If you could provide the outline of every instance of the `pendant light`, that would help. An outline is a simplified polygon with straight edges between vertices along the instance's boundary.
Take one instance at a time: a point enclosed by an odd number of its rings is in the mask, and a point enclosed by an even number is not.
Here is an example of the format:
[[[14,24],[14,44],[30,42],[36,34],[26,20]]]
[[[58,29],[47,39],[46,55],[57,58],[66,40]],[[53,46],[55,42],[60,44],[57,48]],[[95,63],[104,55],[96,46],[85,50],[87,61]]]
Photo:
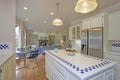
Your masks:
[[[60,26],[64,24],[63,23],[62,20],[58,18],[58,13],[59,7],[59,3],[55,4],[57,5],[57,18],[53,20],[52,25],[56,26]]]
[[[76,4],[75,9],[74,7],[75,12],[80,13],[88,13],[93,11],[97,8],[98,4],[96,1],[97,0],[78,0],[78,2]]]

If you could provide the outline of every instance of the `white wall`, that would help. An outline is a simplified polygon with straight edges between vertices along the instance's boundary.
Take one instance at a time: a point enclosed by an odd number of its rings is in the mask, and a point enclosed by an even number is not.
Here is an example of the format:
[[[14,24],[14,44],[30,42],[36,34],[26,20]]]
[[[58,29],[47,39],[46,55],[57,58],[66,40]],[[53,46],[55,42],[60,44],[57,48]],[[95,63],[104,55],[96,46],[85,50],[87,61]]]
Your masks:
[[[1,42],[4,43],[11,43],[13,48],[12,52],[14,52],[15,48],[14,50],[15,44],[15,6],[16,8],[15,4],[15,0],[0,0],[0,44]]]

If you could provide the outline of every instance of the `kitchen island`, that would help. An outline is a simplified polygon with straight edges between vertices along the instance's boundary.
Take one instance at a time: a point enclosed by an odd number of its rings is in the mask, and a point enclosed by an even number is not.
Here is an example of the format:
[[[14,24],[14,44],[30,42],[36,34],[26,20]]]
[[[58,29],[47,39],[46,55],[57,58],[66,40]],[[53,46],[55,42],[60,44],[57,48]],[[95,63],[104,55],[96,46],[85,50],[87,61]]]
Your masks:
[[[115,63],[107,60],[95,57],[82,54],[78,53],[77,53],[73,56],[69,56],[66,52],[65,50],[60,50],[56,51],[52,50],[46,50],[45,53],[46,53],[45,58],[46,76],[49,80],[114,80],[114,69]]]

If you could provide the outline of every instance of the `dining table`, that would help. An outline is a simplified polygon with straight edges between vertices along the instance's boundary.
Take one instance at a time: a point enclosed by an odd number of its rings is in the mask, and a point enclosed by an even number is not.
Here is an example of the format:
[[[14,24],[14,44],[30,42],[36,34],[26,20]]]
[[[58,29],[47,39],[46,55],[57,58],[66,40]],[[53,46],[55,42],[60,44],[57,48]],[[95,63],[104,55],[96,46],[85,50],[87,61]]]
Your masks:
[[[26,67],[26,54],[29,52],[27,51],[16,51],[16,53],[20,59],[22,57],[24,60],[24,67]]]

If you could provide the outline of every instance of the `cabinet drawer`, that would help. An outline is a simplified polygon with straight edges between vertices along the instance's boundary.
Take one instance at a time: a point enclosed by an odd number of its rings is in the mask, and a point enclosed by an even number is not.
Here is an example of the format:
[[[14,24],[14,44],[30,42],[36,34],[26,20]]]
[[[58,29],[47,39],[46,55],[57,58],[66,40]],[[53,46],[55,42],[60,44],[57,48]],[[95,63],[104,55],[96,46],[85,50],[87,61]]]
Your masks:
[[[60,65],[60,64],[55,61],[54,62],[54,68],[55,66],[56,70],[60,71],[58,72],[60,73],[64,76],[66,76],[66,69]]]

